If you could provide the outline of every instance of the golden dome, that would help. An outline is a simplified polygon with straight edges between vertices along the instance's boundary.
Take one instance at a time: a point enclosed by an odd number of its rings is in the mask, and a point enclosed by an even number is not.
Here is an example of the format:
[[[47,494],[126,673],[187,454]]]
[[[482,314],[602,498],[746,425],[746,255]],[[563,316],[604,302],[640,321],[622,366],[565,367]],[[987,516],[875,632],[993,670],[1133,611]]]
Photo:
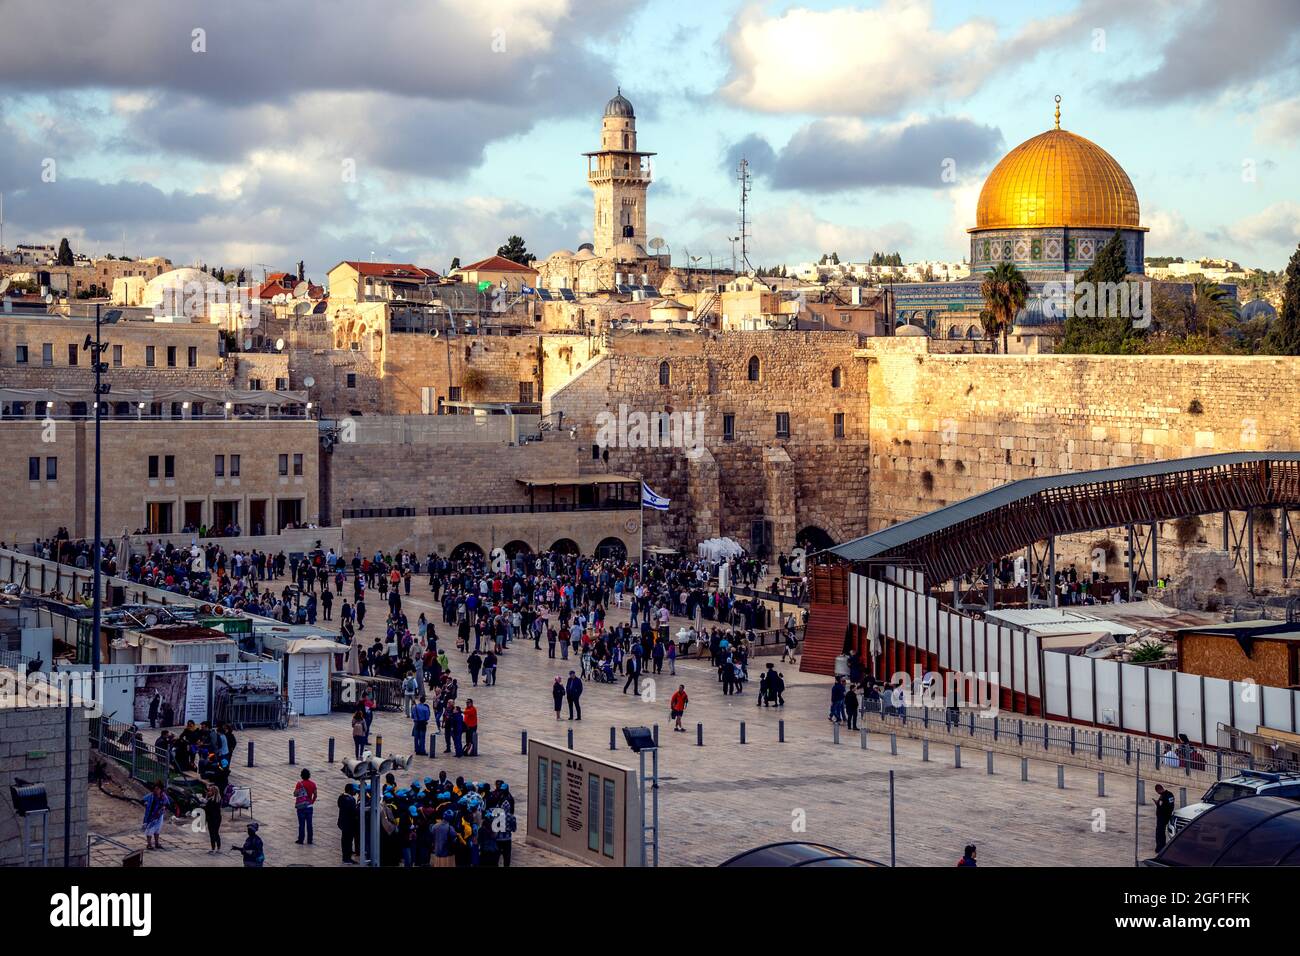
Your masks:
[[[1131,180],[1116,160],[1095,143],[1057,126],[1017,146],[998,163],[984,183],[978,202],[975,229],[1030,227],[1083,227],[1140,229],[1138,199]]]

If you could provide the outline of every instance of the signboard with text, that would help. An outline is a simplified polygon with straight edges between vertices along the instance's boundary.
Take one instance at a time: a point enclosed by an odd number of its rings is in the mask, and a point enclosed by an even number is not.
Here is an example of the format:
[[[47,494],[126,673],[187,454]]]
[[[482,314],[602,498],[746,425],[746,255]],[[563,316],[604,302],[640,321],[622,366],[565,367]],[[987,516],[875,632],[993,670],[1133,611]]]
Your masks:
[[[595,865],[612,866],[641,866],[642,821],[640,792],[636,771],[554,744],[528,739],[528,843]]]

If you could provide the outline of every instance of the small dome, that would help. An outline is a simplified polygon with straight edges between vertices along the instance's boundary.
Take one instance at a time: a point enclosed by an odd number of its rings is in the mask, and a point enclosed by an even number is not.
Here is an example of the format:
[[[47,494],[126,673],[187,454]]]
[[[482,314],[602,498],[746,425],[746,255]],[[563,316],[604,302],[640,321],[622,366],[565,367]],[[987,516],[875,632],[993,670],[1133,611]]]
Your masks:
[[[614,97],[610,99],[606,105],[604,112],[604,117],[615,117],[636,118],[632,104],[626,98],[621,95],[621,87]]]
[[[640,245],[626,240],[618,243],[614,248],[613,253],[613,259],[622,262],[632,262],[646,257],[645,249]]]
[[[895,336],[900,337],[922,337],[927,335],[926,331],[921,327],[911,324],[905,324],[896,328],[895,332]]]
[[[1013,320],[1013,329],[1027,329],[1057,326],[1063,324],[1064,302],[1053,302],[1050,310],[1042,297],[1031,297]]]
[[[596,258],[590,246],[585,244],[571,257],[576,261],[584,261]]]
[[[1275,318],[1277,314],[1275,308],[1265,300],[1257,299],[1246,303],[1241,309],[1241,320],[1251,320],[1263,317],[1270,321]]]
[[[554,252],[548,257],[552,259],[569,259],[573,258],[573,253],[568,250],[562,249]]]
[[[183,308],[182,303],[192,302],[197,299],[201,300],[210,294],[217,295],[225,293],[225,286],[214,277],[200,270],[192,268],[178,268],[161,274],[151,279],[146,283],[141,299],[141,304],[146,307],[162,306],[179,312]]]

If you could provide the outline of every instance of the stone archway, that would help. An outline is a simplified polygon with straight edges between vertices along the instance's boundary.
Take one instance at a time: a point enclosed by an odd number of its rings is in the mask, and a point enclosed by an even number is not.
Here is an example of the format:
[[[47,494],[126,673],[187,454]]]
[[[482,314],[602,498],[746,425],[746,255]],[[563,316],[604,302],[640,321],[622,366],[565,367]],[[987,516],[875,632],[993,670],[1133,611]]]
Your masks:
[[[572,555],[578,555],[582,552],[577,542],[570,538],[562,538],[555,541],[548,550],[561,554]]]
[[[481,546],[473,542],[465,541],[453,548],[450,554],[450,560],[454,562],[461,562],[466,561],[476,563],[485,560],[485,554]]]
[[[821,526],[809,524],[802,528],[796,535],[796,544],[810,554],[821,551],[834,546],[837,542],[833,535]]]
[[[512,561],[518,554],[532,554],[532,547],[525,541],[517,539],[506,543],[503,549],[507,557]]]
[[[619,537],[609,536],[600,541],[595,550],[595,557],[602,559],[609,558],[618,561],[626,560],[628,552],[626,544]]]

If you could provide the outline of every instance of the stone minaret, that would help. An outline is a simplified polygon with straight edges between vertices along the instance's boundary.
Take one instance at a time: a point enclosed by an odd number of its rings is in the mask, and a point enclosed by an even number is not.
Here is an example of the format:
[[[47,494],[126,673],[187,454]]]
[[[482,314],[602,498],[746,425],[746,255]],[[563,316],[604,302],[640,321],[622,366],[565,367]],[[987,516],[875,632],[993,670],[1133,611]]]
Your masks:
[[[627,241],[644,246],[646,242],[646,195],[651,176],[648,158],[655,154],[637,150],[635,114],[631,103],[621,95],[621,90],[606,105],[602,122],[601,150],[584,154],[589,160],[588,178],[594,194],[593,252],[600,257],[609,257],[618,243]]]

